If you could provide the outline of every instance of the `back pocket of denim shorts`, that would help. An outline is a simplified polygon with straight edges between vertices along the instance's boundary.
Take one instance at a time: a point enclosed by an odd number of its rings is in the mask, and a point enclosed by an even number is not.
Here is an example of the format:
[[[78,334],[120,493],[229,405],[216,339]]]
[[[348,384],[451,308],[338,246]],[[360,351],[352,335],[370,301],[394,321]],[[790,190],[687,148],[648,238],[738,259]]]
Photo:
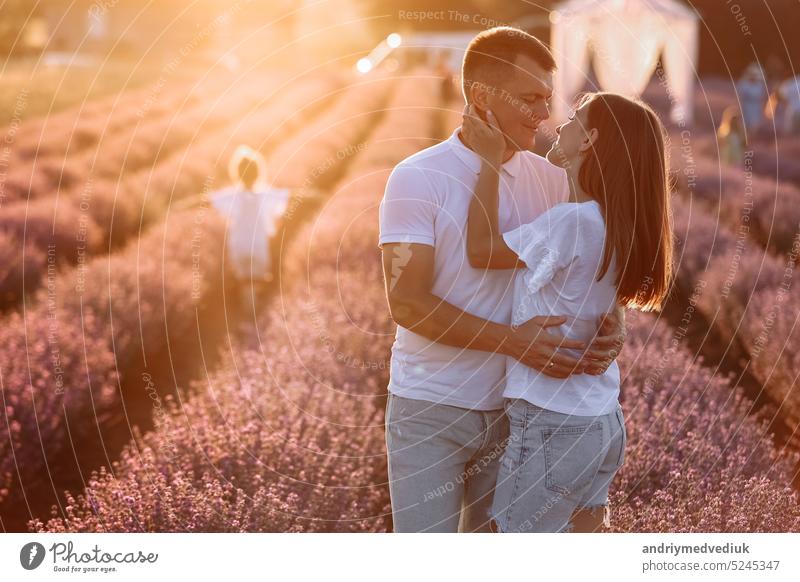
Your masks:
[[[542,429],[546,472],[546,488],[565,496],[576,495],[580,496],[584,488],[591,484],[604,458],[602,422],[595,422],[585,426],[550,428]]]

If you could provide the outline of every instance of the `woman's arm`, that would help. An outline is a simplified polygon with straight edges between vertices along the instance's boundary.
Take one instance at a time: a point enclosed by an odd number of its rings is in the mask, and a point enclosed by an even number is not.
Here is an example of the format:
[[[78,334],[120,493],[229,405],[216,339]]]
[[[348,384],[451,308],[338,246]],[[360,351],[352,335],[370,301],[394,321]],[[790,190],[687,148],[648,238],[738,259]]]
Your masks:
[[[469,209],[467,232],[467,257],[472,267],[486,269],[508,269],[523,266],[516,253],[507,246],[499,229],[498,209],[499,203],[499,178],[505,146],[504,137],[492,113],[487,111],[488,124],[477,117],[474,106],[470,106],[469,115],[465,116],[461,129],[469,146],[482,158],[481,169]]]
[[[470,205],[468,218],[467,239],[467,254],[470,265],[474,268],[491,269],[510,269],[521,265],[518,257],[506,244],[499,230],[498,217],[499,193],[499,171],[488,162],[484,161]]]

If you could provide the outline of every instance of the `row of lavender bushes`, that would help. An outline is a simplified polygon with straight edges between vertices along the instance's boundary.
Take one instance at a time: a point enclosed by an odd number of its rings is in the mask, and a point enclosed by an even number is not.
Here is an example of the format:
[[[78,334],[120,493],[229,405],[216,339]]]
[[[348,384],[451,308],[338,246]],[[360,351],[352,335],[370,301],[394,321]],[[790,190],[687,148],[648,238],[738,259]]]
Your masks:
[[[16,123],[0,130],[9,146],[5,162],[7,166],[3,182],[4,199],[8,201],[31,200],[51,195],[55,192],[72,188],[89,174],[113,178],[157,162],[197,137],[200,132],[207,134],[231,121],[231,113],[237,114],[264,105],[263,101],[287,83],[288,77],[279,73],[257,79],[252,72],[250,77],[215,71],[193,81],[170,86],[161,79],[150,87],[84,103],[58,113]]]
[[[437,86],[433,78],[417,75],[400,80],[381,122],[359,153],[319,217],[303,229],[283,253],[281,291],[260,321],[264,342],[254,350],[238,344],[219,371],[195,386],[197,392],[158,421],[155,431],[138,438],[124,451],[111,476],[105,469],[94,475],[84,493],[48,522],[32,521],[31,529],[57,531],[383,531],[389,519],[382,423],[385,392],[385,348],[391,332],[380,289],[380,270],[375,239],[376,210],[391,164],[429,144],[433,121],[440,113],[435,106]],[[367,324],[371,333],[357,333],[338,299],[341,295],[359,323]]]
[[[800,215],[797,210],[800,193],[793,185],[779,184],[754,176],[744,176],[741,171],[725,168],[721,172],[715,164],[707,161],[698,165],[698,188],[688,190],[696,195],[679,198],[675,206],[675,225],[681,252],[678,274],[684,293],[689,294],[697,288],[697,307],[718,333],[726,353],[735,359],[755,377],[771,401],[778,407],[777,415],[791,441],[800,445],[800,395],[797,382],[800,363],[793,346],[800,345],[800,333],[796,330],[800,311],[800,289],[794,279],[800,244]],[[769,183],[764,191],[750,190],[751,183]]]
[[[679,332],[652,315],[631,313],[628,339],[620,359],[622,378],[621,401],[625,414],[629,439],[625,463],[612,486],[613,530],[622,532],[800,532],[800,498],[791,486],[797,456],[776,448],[767,429],[767,420],[753,413],[752,403],[744,395],[742,389],[704,364],[702,359],[687,348]]]
[[[116,109],[105,126],[101,121],[92,125],[81,119],[75,120],[80,124],[71,135],[51,134],[49,126],[40,137],[39,148],[34,157],[14,165],[9,192],[10,198],[17,202],[30,202],[57,194],[69,196],[71,190],[80,189],[88,176],[114,180],[144,167],[151,166],[196,138],[200,132],[209,133],[231,122],[232,111],[245,111],[254,105],[268,88],[262,87],[257,91],[226,92],[224,87],[217,87],[214,92],[207,93],[204,99],[199,99],[195,90],[181,96],[170,96],[173,110],[156,115],[146,115],[146,104],[140,104],[131,111]],[[50,146],[50,141],[66,139],[60,146]],[[94,144],[86,148],[85,142],[90,134]],[[142,110],[142,119],[135,119],[137,110]],[[129,122],[124,126],[117,125],[120,118]],[[73,141],[84,147],[69,147]]]
[[[789,253],[800,224],[800,187],[784,180],[777,181],[774,177],[762,176],[754,172],[750,160],[742,168],[721,164],[710,158],[695,158],[692,164],[685,168],[686,174],[692,174],[684,177],[682,190],[696,202],[700,202],[717,215],[721,223],[729,230],[736,232],[744,232],[762,246],[776,253]]]
[[[2,373],[4,414],[0,418],[0,515],[35,506],[37,499],[28,499],[28,495],[40,495],[63,474],[74,472],[78,453],[84,453],[90,442],[110,438],[109,428],[125,426],[132,401],[147,399],[143,379],[138,390],[134,390],[134,370],[147,370],[146,359],[168,348],[171,338],[191,337],[196,325],[196,311],[217,298],[221,287],[224,226],[220,218],[209,212],[197,212],[177,214],[123,251],[69,271],[51,271],[46,282],[23,313],[13,312],[3,318],[0,334],[4,348],[0,357]],[[122,380],[127,380],[130,393],[124,394]]]
[[[169,351],[171,360],[179,354],[182,338],[197,336],[197,314],[186,297],[187,293],[218,310],[225,233],[218,216],[203,205],[189,213],[165,211],[167,225],[181,219],[183,226],[171,228],[168,241],[160,227],[128,246],[124,251],[57,273],[47,280],[24,315],[13,313],[7,316],[3,334],[16,349],[7,351],[0,366],[14,381],[8,383],[5,424],[12,438],[0,442],[1,475],[8,486],[0,488],[0,497],[8,496],[7,505],[25,495],[26,485],[45,476],[59,456],[63,456],[75,434],[69,422],[70,417],[90,431],[126,425],[125,401],[116,384],[137,386],[138,398],[147,398],[145,383],[138,375],[147,359]],[[370,85],[356,84],[337,108],[319,122],[329,127],[334,119],[349,119],[349,132],[368,130],[373,118],[361,116],[361,110],[378,111],[393,85],[390,78]],[[352,134],[340,131],[338,142],[317,131],[318,138],[307,141],[305,163],[293,166],[297,173],[312,174],[343,147]],[[56,391],[52,348],[46,344],[48,320],[54,300],[57,304],[58,334],[67,338],[58,341],[59,382],[65,389]],[[255,140],[264,140],[275,130],[273,114],[247,119],[247,133]],[[36,360],[20,357],[31,340],[30,328],[37,328]],[[191,223],[199,214],[208,224],[201,229]],[[196,258],[201,256],[210,266],[201,270]],[[208,292],[204,292],[203,277],[211,277]],[[51,428],[37,437],[42,422]],[[98,326],[85,324],[86,319],[99,321]],[[195,238],[203,241],[203,248],[192,242]],[[83,290],[75,296],[68,292],[77,288]],[[221,150],[228,144],[216,143]],[[13,478],[16,485],[8,491]],[[80,338],[85,337],[90,349]]]
[[[783,135],[772,126],[764,126],[759,132],[749,134],[744,149],[749,152],[750,161],[749,165],[754,173],[762,177],[776,179],[782,182],[800,185],[800,162],[797,157],[800,152],[800,139],[795,135]],[[715,133],[708,131],[694,131],[691,139],[693,152],[698,158],[715,159],[719,157],[721,145]]]
[[[203,99],[203,89],[213,88],[211,84],[181,84],[167,88],[159,85],[87,102],[60,112],[33,119],[18,120],[0,131],[9,147],[7,158],[7,171],[3,185],[5,197],[10,200],[25,199],[32,194],[34,198],[58,186],[64,162],[74,155],[89,151],[108,135],[117,137],[132,136],[140,124],[167,118],[181,107],[191,107]],[[20,95],[19,116],[25,113],[25,95]]]

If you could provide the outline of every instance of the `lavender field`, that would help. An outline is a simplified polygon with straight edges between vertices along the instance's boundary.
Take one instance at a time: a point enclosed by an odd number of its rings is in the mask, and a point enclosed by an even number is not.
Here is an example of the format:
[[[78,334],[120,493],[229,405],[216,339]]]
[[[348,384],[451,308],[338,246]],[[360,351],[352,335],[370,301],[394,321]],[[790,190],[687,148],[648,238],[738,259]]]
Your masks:
[[[436,73],[426,68],[361,77],[345,72],[256,82],[204,99],[178,93],[130,126],[137,96],[113,105],[100,100],[77,133],[73,111],[21,124],[0,218],[4,258],[0,279],[3,307],[1,363],[4,413],[0,418],[0,517],[5,531],[96,532],[151,531],[391,531],[383,423],[390,348],[394,329],[385,301],[377,237],[377,209],[389,171],[399,160],[446,137],[460,123],[461,101],[442,102]],[[797,491],[800,398],[796,389],[795,322],[800,304],[791,276],[797,253],[796,181],[782,178],[784,164],[791,177],[793,161],[756,154],[752,169],[725,168],[714,158],[713,133],[697,131],[690,159],[675,150],[674,222],[679,246],[678,277],[668,309],[658,315],[630,314],[628,342],[621,357],[623,405],[630,427],[627,460],[613,487],[614,531],[800,531],[800,498]],[[220,183],[229,150],[240,141],[258,145],[279,185],[324,191],[325,198],[297,198],[288,211],[279,243],[280,276],[258,309],[256,335],[240,333],[229,305],[223,249],[224,226],[207,203],[185,208],[179,201],[207,192]],[[740,228],[746,203],[748,230]]]
[[[456,48],[476,31],[456,23],[417,22],[426,11],[366,2],[196,2],[200,16],[179,14],[179,3],[78,2],[79,19],[60,22],[45,8],[31,9],[31,25],[0,25],[0,51],[8,58],[0,83],[0,531],[29,533],[138,532],[393,532],[385,437],[390,358],[396,329],[388,307],[378,237],[380,204],[390,173],[401,160],[447,139],[461,123],[464,107]],[[740,162],[727,161],[716,128],[739,99],[728,61],[709,57],[707,37],[704,58],[693,71],[692,123],[669,121],[673,100],[658,70],[642,94],[667,126],[676,276],[664,309],[656,313],[627,312],[627,341],[618,359],[628,439],[624,465],[611,486],[611,532],[800,532],[800,286],[796,282],[800,244],[800,135],[777,131],[775,123],[748,136]],[[275,273],[247,313],[227,249],[231,234],[213,196],[232,186],[230,161],[245,145],[263,158],[269,185],[289,192],[270,247]],[[470,8],[482,24],[518,17],[539,35],[560,21],[551,1],[510,11],[511,4],[485,0]],[[535,152],[545,154],[556,135],[553,118],[538,129]],[[86,14],[111,14],[91,31],[82,31]],[[585,87],[602,77],[598,55]],[[721,54],[735,45],[725,28],[721,43]]]

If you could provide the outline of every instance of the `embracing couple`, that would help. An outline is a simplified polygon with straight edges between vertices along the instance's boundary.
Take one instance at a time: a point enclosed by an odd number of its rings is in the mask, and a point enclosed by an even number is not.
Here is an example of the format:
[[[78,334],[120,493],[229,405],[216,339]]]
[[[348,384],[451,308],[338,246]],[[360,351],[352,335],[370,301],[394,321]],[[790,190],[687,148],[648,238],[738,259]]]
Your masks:
[[[393,348],[385,427],[393,520],[395,532],[536,532],[599,531],[608,521],[608,489],[625,456],[626,426],[619,402],[620,374],[615,359],[625,340],[624,308],[660,309],[672,279],[672,240],[663,125],[648,106],[615,94],[601,93],[584,95],[568,122],[557,128],[558,137],[545,159],[530,152],[540,124],[549,117],[555,63],[549,50],[533,36],[515,28],[501,27],[481,32],[467,47],[462,74],[467,108],[462,125],[447,140],[401,161],[391,174],[380,210],[380,239],[390,312],[398,327]]]

